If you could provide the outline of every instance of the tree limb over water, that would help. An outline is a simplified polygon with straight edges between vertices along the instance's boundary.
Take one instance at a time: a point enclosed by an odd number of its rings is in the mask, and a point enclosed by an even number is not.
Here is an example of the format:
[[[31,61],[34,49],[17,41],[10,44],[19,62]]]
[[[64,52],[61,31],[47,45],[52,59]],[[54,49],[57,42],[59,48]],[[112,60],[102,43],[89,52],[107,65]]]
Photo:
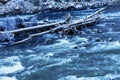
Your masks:
[[[15,32],[20,32],[28,30],[32,30],[41,28],[42,26],[43,28],[46,27],[54,26],[57,25],[58,23],[60,25],[58,26],[49,30],[38,33],[33,34],[29,35],[29,37],[17,42],[16,42],[11,45],[14,45],[22,43],[31,39],[38,36],[48,33],[53,32],[60,29],[64,28],[65,29],[70,29],[72,27],[85,26],[83,25],[91,24],[99,20],[99,17],[93,18],[92,19],[93,15],[95,17],[96,14],[98,14],[106,8],[101,8],[101,9],[90,15],[85,17],[86,18],[84,18],[72,23],[65,24],[65,22],[62,22],[62,24],[61,22],[48,24],[49,25],[43,25],[29,28],[20,29],[12,31],[8,31],[8,32],[17,33]],[[60,24],[59,23],[61,23],[61,26]],[[2,33],[4,33],[3,31]]]

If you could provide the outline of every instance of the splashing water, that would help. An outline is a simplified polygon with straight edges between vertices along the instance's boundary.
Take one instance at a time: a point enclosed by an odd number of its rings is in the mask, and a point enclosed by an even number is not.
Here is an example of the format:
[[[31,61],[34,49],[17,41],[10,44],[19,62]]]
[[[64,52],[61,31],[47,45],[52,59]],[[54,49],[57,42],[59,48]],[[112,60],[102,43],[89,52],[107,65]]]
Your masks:
[[[118,17],[119,15],[119,11],[114,11],[112,14],[108,8],[106,12],[100,16],[103,16],[103,21],[100,23],[90,27],[86,28],[82,28],[78,35],[77,34],[68,38],[63,38],[55,40],[55,42],[51,44],[42,45],[41,43],[45,43],[45,41],[42,41],[35,46],[29,44],[10,47],[2,48],[0,48],[0,80],[51,80],[101,80],[119,80],[120,78],[120,66],[119,68],[120,62],[120,54],[119,56],[120,50],[120,41],[119,32],[120,28],[119,27],[118,28],[120,19],[116,18],[116,13]],[[85,12],[77,11],[70,12],[73,14],[71,14],[74,19],[72,20],[79,19],[80,19],[83,13],[87,14],[87,9]],[[52,13],[48,13],[48,18],[52,21],[57,20],[57,16],[54,15],[56,15],[64,13],[65,14],[64,12],[60,12],[56,13],[53,13],[54,18],[50,18],[52,17]],[[45,37],[51,38],[55,37],[49,34],[42,36]],[[59,18],[58,21],[63,19],[63,16],[60,20]],[[46,19],[46,14],[44,16]],[[107,29],[110,28],[111,30]],[[113,23],[115,24],[110,24]]]

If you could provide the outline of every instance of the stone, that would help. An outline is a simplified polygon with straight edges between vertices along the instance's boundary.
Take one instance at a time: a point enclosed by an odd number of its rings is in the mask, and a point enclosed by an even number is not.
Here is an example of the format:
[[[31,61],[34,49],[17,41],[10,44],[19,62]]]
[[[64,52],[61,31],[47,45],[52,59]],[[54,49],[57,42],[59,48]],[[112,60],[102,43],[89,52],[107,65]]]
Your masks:
[[[4,4],[8,2],[9,1],[11,0],[0,0],[0,3]]]

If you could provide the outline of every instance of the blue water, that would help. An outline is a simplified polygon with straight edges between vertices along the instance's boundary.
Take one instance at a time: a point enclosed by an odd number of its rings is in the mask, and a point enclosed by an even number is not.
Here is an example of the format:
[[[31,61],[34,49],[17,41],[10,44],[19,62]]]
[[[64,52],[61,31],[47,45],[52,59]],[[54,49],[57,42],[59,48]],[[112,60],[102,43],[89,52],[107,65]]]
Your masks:
[[[50,42],[45,39],[37,44],[33,45],[33,43],[22,44],[15,46],[0,48],[0,80],[120,80],[120,53],[120,36],[119,38],[120,33],[119,30],[120,30],[119,26],[120,16],[120,9],[117,7],[109,7],[100,15],[102,19],[100,23],[90,27],[85,27],[80,30],[82,31],[78,31],[74,36],[70,36],[69,38],[64,37],[62,38],[55,38],[58,37],[54,34],[47,34],[41,37],[46,37],[50,39],[55,39]],[[51,21],[64,19],[66,12],[61,12],[51,13],[51,12],[48,14],[44,14],[44,18],[48,17]],[[72,11],[70,12],[74,20],[79,19],[80,19],[86,15],[95,11],[96,10],[86,10],[84,11]],[[57,17],[59,14],[59,18]],[[49,37],[52,36],[54,37]]]

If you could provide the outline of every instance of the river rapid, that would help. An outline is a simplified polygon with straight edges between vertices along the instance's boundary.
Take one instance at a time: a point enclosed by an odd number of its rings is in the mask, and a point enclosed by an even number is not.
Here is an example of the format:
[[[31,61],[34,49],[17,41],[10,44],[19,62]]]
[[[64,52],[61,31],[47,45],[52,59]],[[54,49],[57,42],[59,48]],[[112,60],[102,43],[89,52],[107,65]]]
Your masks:
[[[113,6],[105,9],[105,11],[99,16],[102,17],[102,18],[100,23],[93,26],[87,27],[82,28],[81,31],[76,31],[76,34],[72,36],[69,36],[69,38],[64,37],[62,38],[58,38],[56,34],[47,34],[42,36],[42,39],[44,36],[45,39],[39,43],[35,44],[35,45],[27,43],[27,44],[0,48],[0,80],[120,80],[120,50],[120,23],[119,25],[120,19],[120,6]],[[89,9],[87,10],[81,11],[81,10],[62,12],[53,12],[45,13],[42,17],[39,13],[40,17],[39,19],[40,19],[48,17],[51,21],[58,20],[63,20],[67,12],[71,12],[72,19],[77,20],[75,19],[80,19],[85,16],[97,10],[97,9],[91,10],[93,9]],[[55,39],[51,42],[52,41],[45,41],[49,38],[50,39]],[[5,18],[0,18],[3,19],[7,19]]]

